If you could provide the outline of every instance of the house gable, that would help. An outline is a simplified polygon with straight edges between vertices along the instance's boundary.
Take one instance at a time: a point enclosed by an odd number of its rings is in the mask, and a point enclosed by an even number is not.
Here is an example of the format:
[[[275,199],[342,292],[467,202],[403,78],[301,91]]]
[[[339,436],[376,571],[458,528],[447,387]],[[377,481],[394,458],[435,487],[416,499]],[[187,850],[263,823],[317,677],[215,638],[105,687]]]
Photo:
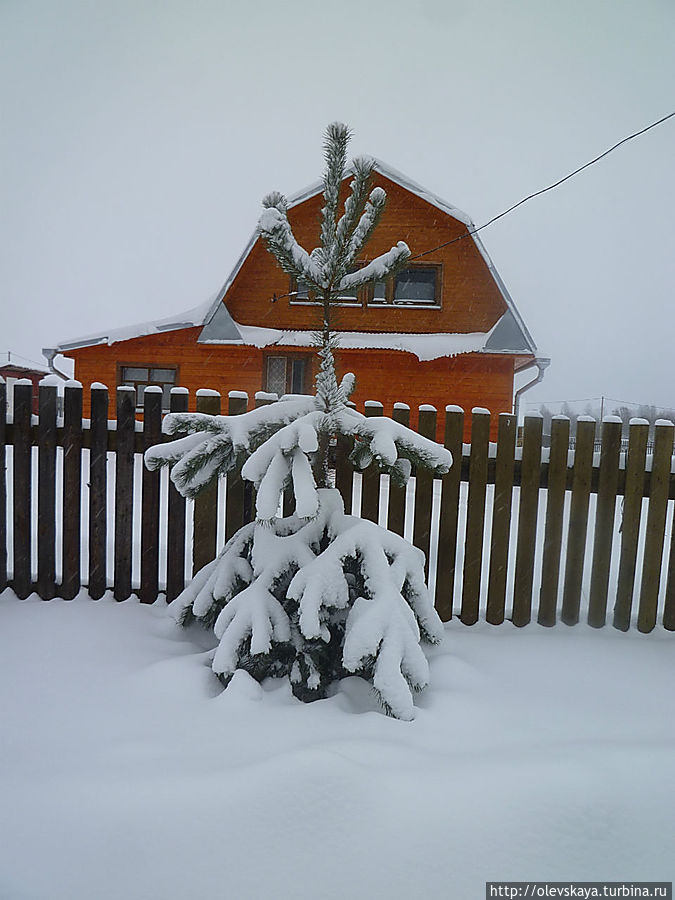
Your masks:
[[[406,240],[413,256],[449,241],[457,241],[426,255],[414,265],[439,268],[440,301],[435,308],[415,308],[392,305],[370,305],[362,299],[359,303],[338,306],[335,316],[337,329],[349,331],[415,333],[451,333],[488,332],[507,309],[507,305],[484,259],[473,240],[467,236],[467,225],[377,172],[373,182],[387,190],[388,202],[377,229],[365,249],[365,258],[370,259],[389,249],[398,240]],[[258,237],[222,298],[231,316],[237,323],[279,329],[311,330],[319,325],[319,307],[315,304],[298,302],[289,292],[292,286],[289,276],[283,272]],[[289,220],[299,243],[309,249],[316,245],[323,198],[318,193],[289,209]],[[201,336],[202,340],[211,339],[210,329]],[[345,181],[342,194],[347,195],[348,187]]]

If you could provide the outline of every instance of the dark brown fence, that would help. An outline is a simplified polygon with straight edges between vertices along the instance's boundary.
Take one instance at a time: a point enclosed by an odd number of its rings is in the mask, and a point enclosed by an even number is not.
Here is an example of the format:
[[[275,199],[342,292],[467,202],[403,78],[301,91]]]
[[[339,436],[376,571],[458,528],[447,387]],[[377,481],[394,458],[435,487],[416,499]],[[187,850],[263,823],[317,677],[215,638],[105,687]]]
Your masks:
[[[604,421],[598,450],[594,421],[579,421],[574,452],[570,450],[569,421],[554,419],[550,447],[542,447],[541,418],[527,418],[519,441],[514,415],[500,415],[497,444],[489,443],[490,414],[483,410],[472,411],[471,443],[463,446],[464,412],[450,405],[445,412],[445,443],[457,462],[441,480],[420,471],[405,489],[392,486],[372,468],[354,475],[347,460],[348,442],[341,440],[336,449],[336,484],[345,499],[346,510],[386,525],[425,551],[430,585],[443,620],[456,615],[467,625],[479,621],[573,625],[583,619],[598,628],[610,618],[615,628],[651,631],[657,623],[675,631],[675,477],[672,473],[674,426],[665,422],[656,426],[652,453],[648,452],[648,425],[632,424],[627,449],[622,444],[620,422]],[[237,472],[210,487],[193,503],[180,497],[164,472],[147,472],[142,465],[143,450],[161,439],[161,392],[146,391],[143,422],[136,421],[134,389],[118,388],[112,410],[106,387],[92,387],[91,420],[82,420],[82,390],[76,383],[66,385],[62,416],[57,416],[56,387],[40,386],[40,416],[32,417],[30,385],[15,384],[13,422],[5,423],[4,385],[0,385],[0,444],[6,477],[0,479],[0,590],[9,584],[19,597],[72,598],[84,587],[93,599],[111,590],[118,601],[137,593],[143,602],[154,602],[162,593],[171,600],[253,512],[252,492]],[[198,391],[197,408],[208,413],[221,413],[221,396]],[[419,416],[420,433],[435,435],[437,411],[424,405]],[[239,414],[247,410],[247,396],[231,391],[224,413]],[[173,390],[170,407],[178,412],[187,409],[187,391]],[[397,403],[393,416],[404,424],[409,418],[408,406]],[[366,415],[382,415],[381,404],[368,403]]]

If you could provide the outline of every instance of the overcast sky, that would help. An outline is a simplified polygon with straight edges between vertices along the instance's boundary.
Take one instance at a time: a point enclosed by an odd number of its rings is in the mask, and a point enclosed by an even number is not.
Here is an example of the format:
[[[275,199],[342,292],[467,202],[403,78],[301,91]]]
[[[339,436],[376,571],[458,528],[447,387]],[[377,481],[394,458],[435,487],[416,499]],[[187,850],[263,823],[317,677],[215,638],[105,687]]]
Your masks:
[[[333,119],[347,121],[355,131],[351,151],[376,155],[471,215],[477,224],[593,157],[621,138],[675,109],[675,4],[670,0],[365,0],[338,3],[207,0],[79,0],[0,0],[0,254],[2,303],[0,348],[40,362],[41,348],[81,334],[172,314],[200,303],[220,288],[256,223],[262,195],[274,188],[290,194],[321,175],[321,131]],[[606,397],[675,407],[674,248],[675,118],[622,148],[560,188],[528,204],[482,232],[483,240],[543,355],[553,359],[543,384],[528,395],[528,401]]]

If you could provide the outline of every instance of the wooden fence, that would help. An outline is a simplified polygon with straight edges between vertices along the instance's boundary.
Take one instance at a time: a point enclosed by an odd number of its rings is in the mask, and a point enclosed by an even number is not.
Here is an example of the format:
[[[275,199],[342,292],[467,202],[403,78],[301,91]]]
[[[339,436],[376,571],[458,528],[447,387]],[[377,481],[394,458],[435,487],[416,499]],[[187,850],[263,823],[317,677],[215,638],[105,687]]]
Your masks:
[[[349,443],[341,440],[336,449],[336,484],[344,497],[346,510],[386,525],[424,550],[437,609],[445,621],[457,614],[467,626],[483,618],[494,625],[509,620],[520,627],[535,618],[541,625],[574,624],[585,617],[592,626],[603,626],[611,610],[615,628],[648,632],[658,623],[675,631],[675,477],[672,473],[674,426],[657,424],[652,455],[647,453],[648,425],[631,425],[628,451],[622,451],[620,422],[603,422],[600,453],[594,451],[596,422],[579,421],[574,452],[570,452],[569,420],[554,419],[550,447],[542,448],[541,418],[526,418],[521,447],[516,447],[517,429],[514,415],[499,415],[497,444],[489,443],[490,415],[485,410],[472,411],[471,444],[463,444],[464,412],[450,405],[445,412],[445,442],[457,462],[441,480],[421,471],[406,489],[393,486],[372,467],[355,476],[348,462]],[[143,422],[136,421],[134,389],[117,388],[115,418],[110,420],[108,390],[92,388],[91,420],[82,420],[82,388],[66,385],[62,417],[57,415],[56,387],[40,386],[39,417],[31,416],[31,387],[20,383],[14,386],[13,422],[5,422],[5,386],[0,383],[0,450],[6,478],[0,478],[0,590],[9,584],[19,597],[73,598],[85,584],[89,595],[98,600],[110,586],[119,601],[136,592],[143,602],[155,602],[161,589],[170,600],[179,594],[190,575],[214,557],[219,547],[252,515],[252,491],[236,473],[210,486],[193,502],[182,499],[164,473],[146,471],[141,464],[143,450],[161,440],[161,392],[146,391]],[[213,392],[198,392],[197,409],[212,414],[221,412],[221,397]],[[419,431],[428,436],[436,435],[436,409],[420,406]],[[247,410],[247,395],[231,391],[226,412],[235,416]],[[174,389],[170,409],[181,412],[187,408],[187,390]],[[407,424],[409,408],[397,403],[393,416]],[[367,403],[366,415],[382,415],[380,403]]]

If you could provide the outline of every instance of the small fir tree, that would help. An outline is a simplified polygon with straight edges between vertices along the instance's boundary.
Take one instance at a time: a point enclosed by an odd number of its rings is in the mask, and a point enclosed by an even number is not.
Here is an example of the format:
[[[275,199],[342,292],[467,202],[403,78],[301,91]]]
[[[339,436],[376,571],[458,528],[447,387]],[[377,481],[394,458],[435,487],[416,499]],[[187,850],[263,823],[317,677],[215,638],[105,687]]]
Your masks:
[[[350,459],[358,470],[374,463],[397,484],[406,484],[412,465],[446,473],[453,460],[446,449],[386,417],[366,418],[347,404],[356,379],[349,373],[338,383],[335,370],[332,313],[336,299],[347,291],[392,276],[411,256],[403,241],[366,265],[358,267],[359,255],[375,228],[387,200],[383,188],[370,189],[373,161],[362,158],[353,160],[351,192],[338,218],[339,191],[345,174],[349,129],[333,122],[325,133],[324,201],[319,247],[307,253],[296,241],[287,218],[287,202],[279,192],[265,196],[258,230],[283,270],[308,285],[321,301],[322,319],[317,337],[320,361],[315,396],[287,395],[277,402],[234,417],[174,413],[164,419],[164,430],[179,439],[151,448],[145,457],[148,468],[170,465],[172,481],[184,496],[193,497],[212,479],[235,469],[256,486],[256,519],[234,535],[217,558],[202,569],[171,606],[183,625],[196,619],[213,628],[219,641],[212,668],[226,685],[238,667],[247,671],[256,679],[289,674],[294,694],[305,701],[324,697],[329,684],[350,673],[370,680],[386,713],[405,720],[413,717],[412,693],[428,683],[428,664],[419,640],[437,643],[444,633],[425,586],[423,553],[398,536],[370,522],[345,514],[340,492],[329,486],[329,442],[334,435],[353,436],[355,445]],[[281,494],[290,484],[295,498],[295,514],[285,518],[278,516]]]

